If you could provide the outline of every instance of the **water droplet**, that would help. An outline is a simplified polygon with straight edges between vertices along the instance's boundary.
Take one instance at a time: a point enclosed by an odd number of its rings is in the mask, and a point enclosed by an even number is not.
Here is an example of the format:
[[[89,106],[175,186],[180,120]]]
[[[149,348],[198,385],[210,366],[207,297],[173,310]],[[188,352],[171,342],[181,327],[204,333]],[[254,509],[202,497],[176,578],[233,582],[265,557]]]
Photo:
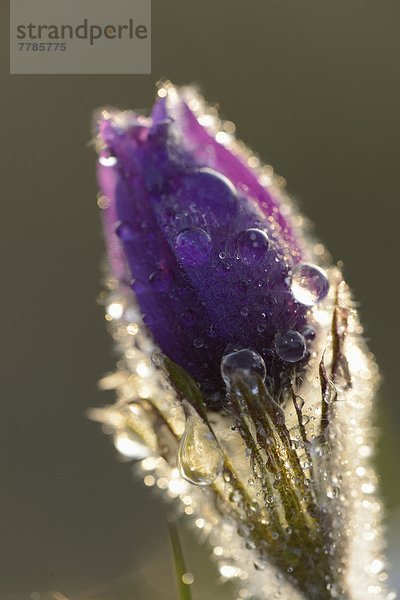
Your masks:
[[[209,259],[211,251],[211,239],[207,232],[198,228],[192,228],[181,231],[176,238],[175,243],[175,247],[179,261],[185,266],[191,267],[198,266],[205,264]]]
[[[307,306],[311,306],[325,298],[329,290],[329,283],[327,275],[325,271],[316,265],[305,263],[296,266],[293,271],[291,286],[291,290],[294,297],[298,302]]]
[[[240,313],[243,317],[247,317],[249,314],[249,309],[247,307],[243,307],[240,311]]]
[[[131,224],[127,222],[119,222],[116,226],[115,231],[116,235],[123,241],[127,242],[136,240],[135,239],[135,232],[132,224]]]
[[[249,349],[242,349],[230,353],[224,356],[221,363],[221,375],[227,385],[230,385],[236,376],[247,378],[252,378],[257,375],[264,380],[266,375],[266,369],[264,361],[258,353]]]
[[[221,251],[219,254],[219,258],[222,260],[225,260],[226,256],[226,252]]]
[[[98,160],[101,165],[107,167],[114,167],[117,163],[117,158],[114,156],[100,156]]]
[[[260,556],[259,558],[258,556],[254,562],[254,566],[256,570],[261,571],[265,569],[268,563],[266,558]]]
[[[328,486],[326,494],[329,499],[333,499],[338,497],[340,493],[340,488],[332,485],[333,486]]]
[[[180,441],[179,446],[177,460],[177,465],[181,476],[191,483],[198,485],[210,485],[222,471],[223,465],[223,454],[214,436],[207,425],[198,415],[193,412],[187,419],[184,433]]]
[[[268,235],[262,230],[254,228],[250,228],[240,233],[237,239],[237,255],[246,265],[253,265],[262,261],[268,251],[269,243]]]
[[[339,598],[341,594],[341,591],[338,585],[332,583],[328,583],[326,586],[327,590],[329,591],[332,598]]]
[[[240,576],[242,570],[238,567],[233,565],[230,565],[226,564],[219,567],[219,571],[222,577],[228,579]]]
[[[325,456],[329,454],[329,445],[327,440],[324,435],[318,435],[312,440],[310,450],[312,456],[319,457]]]
[[[278,356],[285,361],[292,363],[297,362],[304,357],[306,350],[306,343],[304,337],[299,333],[290,329],[278,336],[275,341],[275,346]]]
[[[203,339],[198,337],[199,338],[195,338],[193,343],[195,347],[199,349],[203,347],[204,345],[204,341]]]
[[[151,455],[151,450],[132,432],[125,431],[117,433],[114,438],[114,444],[116,448],[121,454],[127,458],[134,459],[138,460],[143,459]]]
[[[178,191],[182,198],[181,202],[191,204],[202,214],[207,214],[207,222],[213,222],[219,226],[227,224],[234,216],[237,210],[237,196],[235,188],[230,180],[220,173],[210,168],[205,167],[195,172],[191,172],[182,178],[180,188]]]
[[[309,326],[307,326],[300,332],[307,341],[311,341],[315,339],[316,334],[315,329]]]
[[[149,277],[149,281],[154,289],[159,292],[166,292],[170,288],[172,280],[171,274],[167,271],[163,269],[158,269],[152,273]]]
[[[229,496],[229,500],[234,503],[238,503],[241,499],[241,493],[236,490],[235,490],[231,492]]]
[[[375,492],[376,486],[371,482],[367,482],[362,484],[361,489],[364,494],[372,494]]]
[[[194,577],[192,573],[188,572],[187,572],[182,575],[182,581],[185,585],[189,585],[193,584],[194,580]]]
[[[107,304],[106,308],[106,312],[110,319],[114,319],[116,320],[121,319],[124,313],[125,306],[124,302],[122,298],[115,297],[110,299],[112,300]]]

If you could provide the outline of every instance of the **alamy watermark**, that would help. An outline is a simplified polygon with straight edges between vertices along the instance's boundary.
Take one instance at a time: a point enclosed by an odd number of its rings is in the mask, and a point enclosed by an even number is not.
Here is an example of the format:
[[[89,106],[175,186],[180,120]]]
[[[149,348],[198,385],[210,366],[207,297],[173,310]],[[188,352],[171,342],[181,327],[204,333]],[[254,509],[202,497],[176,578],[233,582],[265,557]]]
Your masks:
[[[147,74],[151,72],[151,0],[112,0],[112,2],[101,2],[95,0],[10,0],[10,74]]]

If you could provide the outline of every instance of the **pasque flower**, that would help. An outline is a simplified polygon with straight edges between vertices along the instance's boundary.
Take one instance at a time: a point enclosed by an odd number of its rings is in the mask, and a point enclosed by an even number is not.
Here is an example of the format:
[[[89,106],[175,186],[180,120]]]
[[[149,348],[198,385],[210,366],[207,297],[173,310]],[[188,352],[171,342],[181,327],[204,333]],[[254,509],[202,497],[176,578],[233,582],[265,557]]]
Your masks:
[[[111,425],[119,451],[139,460],[148,486],[162,479],[169,496],[183,499],[182,508],[207,535],[219,558],[222,577],[239,576],[243,598],[283,597],[288,598],[386,598],[379,532],[379,503],[373,496],[377,477],[365,461],[370,453],[369,414],[376,378],[376,367],[360,338],[361,328],[339,269],[332,266],[323,245],[310,241],[304,219],[296,213],[270,167],[261,167],[258,158],[234,140],[232,122],[222,122],[191,88],[178,89],[170,84],[162,84],[150,116],[108,109],[96,114],[96,138],[101,205],[110,269],[105,300],[106,316],[121,355],[116,374],[105,379],[102,385],[118,389],[118,404],[93,414]]]
[[[307,316],[308,304],[298,300],[292,289],[292,279],[297,277],[300,287],[305,284],[312,303],[325,297],[328,290],[327,276],[315,266],[300,265],[303,258],[301,237],[279,206],[272,192],[263,186],[241,158],[231,153],[203,128],[190,108],[184,94],[175,93],[158,100],[148,120],[132,115],[101,119],[99,130],[104,142],[99,169],[100,186],[109,190],[109,179],[113,179],[112,201],[115,206],[115,219],[109,232],[112,237],[117,235],[123,248],[128,270],[126,276],[136,294],[145,322],[162,351],[171,359],[184,368],[202,385],[206,400],[218,404],[225,395],[220,369],[221,358],[228,350],[252,347],[266,361],[269,380],[279,389],[289,381],[290,374],[301,369],[307,361],[313,337],[312,319]],[[299,270],[304,269],[299,281]]]

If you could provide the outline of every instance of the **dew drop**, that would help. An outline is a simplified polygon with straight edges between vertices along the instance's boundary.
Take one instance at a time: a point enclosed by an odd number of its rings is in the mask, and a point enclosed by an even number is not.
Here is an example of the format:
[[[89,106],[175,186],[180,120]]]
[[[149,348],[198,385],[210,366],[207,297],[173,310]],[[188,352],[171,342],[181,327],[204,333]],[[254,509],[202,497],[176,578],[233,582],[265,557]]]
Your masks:
[[[193,584],[194,580],[194,578],[193,574],[189,572],[185,572],[182,576],[182,581],[185,585],[189,585]]]
[[[134,241],[135,239],[135,232],[132,224],[125,222],[121,222],[117,223],[115,230],[116,235],[123,241],[125,242]]]
[[[222,577],[229,579],[240,576],[241,572],[240,568],[234,565],[224,564],[219,567],[219,571]]]
[[[325,456],[329,454],[329,445],[327,440],[324,435],[317,435],[311,443],[310,451],[312,456],[319,457]]]
[[[312,264],[304,263],[294,267],[291,283],[291,290],[294,297],[299,303],[308,306],[312,306],[325,298],[329,290],[329,283],[327,275],[325,271],[319,267]]]
[[[306,348],[306,343],[304,338],[300,333],[290,330],[279,335],[275,341],[275,346],[278,356],[286,362],[294,363],[299,361],[305,356]]]
[[[177,236],[175,242],[175,247],[179,261],[185,266],[191,267],[200,266],[206,263],[209,259],[211,251],[211,239],[207,232],[199,228],[192,228],[181,231]]]
[[[315,329],[309,326],[307,326],[300,332],[307,341],[312,341],[315,339],[316,335]]]
[[[268,563],[267,564],[267,559],[263,557],[257,557],[255,561],[254,560],[254,565],[255,569],[259,571],[263,571],[266,567]]]
[[[364,494],[372,494],[375,492],[376,486],[371,482],[366,482],[362,484],[361,489]]]
[[[332,485],[333,486],[328,486],[326,493],[326,494],[329,499],[333,499],[338,497],[340,494],[340,488]]]
[[[238,503],[241,499],[241,493],[236,490],[235,490],[231,492],[229,496],[229,500],[234,503]]]
[[[191,203],[201,214],[207,214],[207,220],[210,222],[215,222],[218,226],[225,225],[233,218],[237,210],[237,196],[235,188],[230,180],[220,173],[210,168],[204,167],[197,171],[189,173],[182,178],[179,192],[182,203]]]
[[[124,314],[125,308],[125,302],[123,296],[111,296],[108,303],[106,307],[106,312],[110,320],[117,320],[122,318]]]
[[[256,352],[249,349],[241,349],[227,354],[222,358],[221,365],[221,374],[224,381],[229,386],[236,377],[252,378],[258,376],[264,380],[266,376],[266,368],[263,358]]]
[[[151,455],[151,450],[132,432],[124,431],[116,434],[114,438],[114,444],[117,450],[125,457],[130,459],[134,459],[138,460],[143,459]]]
[[[100,158],[98,160],[101,165],[107,167],[114,167],[117,163],[117,158],[114,156],[100,156]]]
[[[193,343],[195,347],[199,349],[203,347],[204,345],[204,341],[203,339],[198,337],[199,338],[195,338]]]
[[[249,228],[239,234],[237,238],[237,256],[247,265],[253,265],[262,261],[268,251],[269,243],[268,235],[262,230],[255,228]]]
[[[187,419],[184,433],[179,444],[177,460],[177,465],[181,476],[191,483],[202,486],[210,485],[222,471],[223,467],[223,454],[214,436],[207,425],[197,414],[192,413]]]
[[[341,591],[338,585],[332,583],[328,583],[326,586],[327,590],[329,591],[332,598],[339,598],[341,594]]]

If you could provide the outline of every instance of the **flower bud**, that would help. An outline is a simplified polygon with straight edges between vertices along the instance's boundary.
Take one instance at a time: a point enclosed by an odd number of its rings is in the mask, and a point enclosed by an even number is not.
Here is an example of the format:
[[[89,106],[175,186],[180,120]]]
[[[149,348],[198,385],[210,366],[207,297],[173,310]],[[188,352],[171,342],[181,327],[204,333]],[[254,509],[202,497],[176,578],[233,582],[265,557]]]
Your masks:
[[[210,131],[204,125],[207,115],[195,114],[196,96],[189,90],[170,87],[166,96],[158,99],[148,119],[131,112],[104,111],[99,115],[97,126],[100,155],[98,169],[100,188],[109,200],[104,219],[111,263],[117,276],[131,286],[135,293],[146,325],[163,353],[190,373],[201,386],[208,405],[218,404],[225,392],[220,372],[221,358],[233,349],[250,348],[264,358],[269,379],[277,390],[284,389],[295,369],[298,374],[309,358],[309,343],[303,335],[312,325],[309,307],[327,294],[329,284],[322,270],[307,264],[302,268],[304,243],[290,221],[290,215],[275,185],[268,186],[265,175],[251,166],[256,158],[240,155],[226,143],[229,135]]]

